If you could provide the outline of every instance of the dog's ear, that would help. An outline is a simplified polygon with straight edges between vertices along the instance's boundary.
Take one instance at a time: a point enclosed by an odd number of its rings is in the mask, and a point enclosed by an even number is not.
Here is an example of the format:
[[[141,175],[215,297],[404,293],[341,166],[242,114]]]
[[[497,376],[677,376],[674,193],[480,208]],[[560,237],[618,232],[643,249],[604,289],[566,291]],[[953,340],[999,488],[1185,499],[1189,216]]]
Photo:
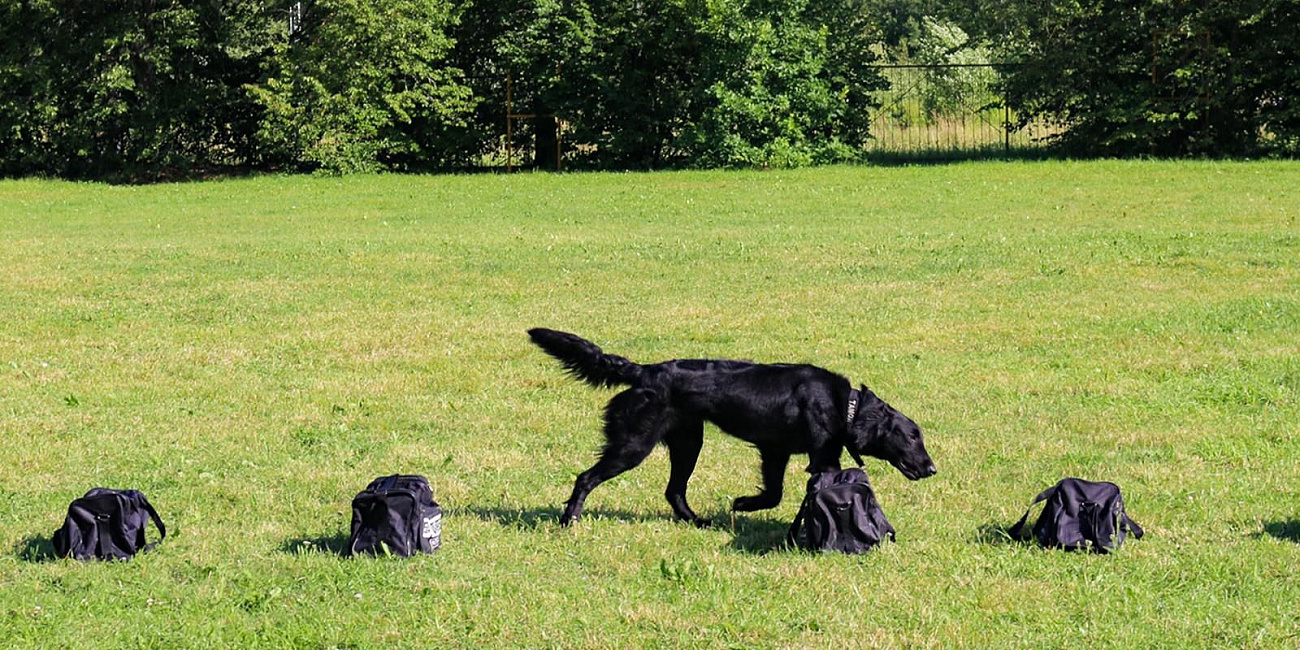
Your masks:
[[[860,410],[880,410],[888,407],[888,405],[864,385],[860,385],[859,391],[860,393]]]
[[[881,400],[864,385],[859,386],[859,405],[854,418],[848,429],[849,436],[857,450],[864,450],[868,448],[878,434],[880,420],[879,413],[885,403]]]

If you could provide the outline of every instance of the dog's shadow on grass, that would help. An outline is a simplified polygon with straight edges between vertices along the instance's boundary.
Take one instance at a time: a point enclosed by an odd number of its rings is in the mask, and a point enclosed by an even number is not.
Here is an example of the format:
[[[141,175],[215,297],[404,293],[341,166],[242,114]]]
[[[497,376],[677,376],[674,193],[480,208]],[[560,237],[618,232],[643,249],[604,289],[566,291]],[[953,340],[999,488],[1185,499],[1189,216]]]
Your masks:
[[[728,520],[720,522],[715,520],[714,525],[721,527],[729,526],[733,536],[730,547],[738,551],[751,554],[764,555],[793,549],[787,543],[790,524],[770,519],[761,519],[739,515],[734,517],[734,522],[728,515]]]
[[[756,554],[763,554],[784,549],[788,524],[768,519],[758,519],[745,516],[736,516],[733,520],[729,514],[711,520],[710,529],[731,532],[733,537],[729,545],[739,551]],[[501,526],[525,530],[535,530],[545,527],[557,527],[563,511],[557,507],[543,507],[520,509],[467,507],[448,511],[451,515],[476,517],[484,521]],[[583,511],[582,521],[614,520],[631,523],[659,522],[671,520],[662,515],[648,515],[623,511],[594,508]],[[682,526],[690,526],[686,523],[678,522]]]
[[[344,533],[334,533],[334,534],[305,537],[291,538],[282,543],[278,550],[283,553],[296,555],[312,553],[322,553],[340,556],[345,555],[351,535]]]
[[[1282,540],[1289,541],[1295,543],[1300,543],[1300,519],[1289,519],[1291,520],[1269,522],[1265,524],[1262,531],[1259,535],[1267,535]]]
[[[14,548],[15,555],[22,561],[36,563],[41,563],[55,561],[59,559],[55,551],[51,537],[42,535],[32,535],[17,543]]]
[[[508,527],[531,530],[546,526],[557,526],[562,513],[561,509],[554,507],[542,507],[522,509],[467,507],[448,510],[448,514],[455,516],[462,515],[476,517],[486,522]],[[608,519],[630,522],[648,522],[658,518],[629,512],[596,508],[590,508],[583,511],[581,519],[586,521]]]

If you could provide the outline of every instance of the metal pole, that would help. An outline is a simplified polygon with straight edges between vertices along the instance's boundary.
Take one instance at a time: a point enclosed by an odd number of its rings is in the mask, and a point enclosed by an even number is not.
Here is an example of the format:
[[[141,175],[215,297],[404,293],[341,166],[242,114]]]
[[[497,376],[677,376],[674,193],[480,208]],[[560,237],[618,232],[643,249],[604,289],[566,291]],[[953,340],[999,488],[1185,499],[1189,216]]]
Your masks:
[[[512,172],[512,95],[512,72],[508,70],[507,74],[506,95],[506,139],[505,143],[507,158],[507,172]]]
[[[1009,106],[1004,98],[1004,122],[1003,126],[1004,134],[1004,155],[1009,157],[1010,153],[1010,129]]]

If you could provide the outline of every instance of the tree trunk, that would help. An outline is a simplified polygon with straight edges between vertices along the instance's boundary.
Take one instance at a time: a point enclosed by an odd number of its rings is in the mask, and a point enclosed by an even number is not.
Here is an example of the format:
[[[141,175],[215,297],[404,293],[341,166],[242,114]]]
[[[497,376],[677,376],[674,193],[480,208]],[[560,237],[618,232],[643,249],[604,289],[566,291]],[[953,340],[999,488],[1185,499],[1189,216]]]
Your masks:
[[[558,157],[559,153],[558,130],[557,119],[553,116],[544,115],[539,111],[538,117],[533,118],[534,134],[534,168],[559,170]]]

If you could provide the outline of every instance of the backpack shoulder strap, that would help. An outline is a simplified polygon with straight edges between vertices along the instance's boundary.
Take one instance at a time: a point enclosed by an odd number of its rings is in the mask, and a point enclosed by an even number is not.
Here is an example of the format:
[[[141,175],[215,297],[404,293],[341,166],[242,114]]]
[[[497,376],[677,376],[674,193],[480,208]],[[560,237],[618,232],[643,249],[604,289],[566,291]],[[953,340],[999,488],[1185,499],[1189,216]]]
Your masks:
[[[96,521],[95,525],[96,537],[95,555],[104,559],[114,559],[114,556],[109,555],[111,549],[118,548],[113,542],[109,522],[109,515],[101,514],[95,514]]]
[[[810,491],[805,497],[801,504],[796,516],[787,534],[787,544],[798,546],[798,534],[808,511],[814,492]]]
[[[1135,538],[1140,539],[1144,536],[1144,532],[1143,528],[1127,516],[1126,512],[1121,512],[1121,525],[1125,526],[1134,534]]]
[[[1048,488],[1035,497],[1023,515],[1007,532],[1014,539],[1022,539],[1023,528],[1034,505],[1047,499],[1056,491],[1059,484]]]
[[[166,527],[158,514],[154,508],[143,494],[139,493],[139,501],[141,506],[148,514],[160,533],[159,539],[152,543],[147,544],[141,551],[149,551],[166,538]]]

